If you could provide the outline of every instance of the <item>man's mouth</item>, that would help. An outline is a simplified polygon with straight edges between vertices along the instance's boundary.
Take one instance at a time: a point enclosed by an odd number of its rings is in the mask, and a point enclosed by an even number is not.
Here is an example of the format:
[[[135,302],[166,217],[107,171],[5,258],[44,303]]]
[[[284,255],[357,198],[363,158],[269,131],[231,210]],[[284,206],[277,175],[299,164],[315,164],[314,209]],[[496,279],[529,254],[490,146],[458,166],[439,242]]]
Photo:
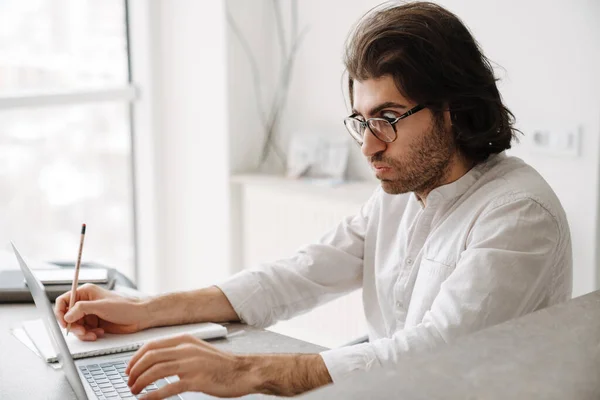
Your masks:
[[[388,165],[380,163],[372,163],[372,168],[377,172],[383,172],[387,171],[391,169]]]

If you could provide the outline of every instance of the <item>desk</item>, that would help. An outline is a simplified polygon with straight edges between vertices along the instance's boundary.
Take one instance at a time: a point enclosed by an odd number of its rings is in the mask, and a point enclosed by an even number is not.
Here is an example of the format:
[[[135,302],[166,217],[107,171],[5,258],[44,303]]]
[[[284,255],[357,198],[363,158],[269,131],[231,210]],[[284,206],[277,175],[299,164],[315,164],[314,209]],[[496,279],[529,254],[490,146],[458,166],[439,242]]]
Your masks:
[[[38,318],[38,314],[33,304],[5,304],[0,306],[0,399],[7,400],[43,399],[48,400],[76,400],[75,396],[61,370],[55,370],[44,362],[10,333],[9,328],[19,325],[21,321]],[[240,353],[314,353],[326,350],[319,346],[268,331],[257,329],[241,324],[229,324],[228,329],[231,334],[244,329],[244,333],[238,334],[229,339],[210,341],[216,346],[224,350]]]
[[[392,370],[381,370],[368,373],[356,374],[344,382],[329,386],[301,396],[305,400],[354,399],[386,400],[391,399],[415,400],[450,399],[560,399],[595,400],[600,399],[600,290],[562,304],[533,313],[460,338],[451,344],[426,353],[405,358]]]

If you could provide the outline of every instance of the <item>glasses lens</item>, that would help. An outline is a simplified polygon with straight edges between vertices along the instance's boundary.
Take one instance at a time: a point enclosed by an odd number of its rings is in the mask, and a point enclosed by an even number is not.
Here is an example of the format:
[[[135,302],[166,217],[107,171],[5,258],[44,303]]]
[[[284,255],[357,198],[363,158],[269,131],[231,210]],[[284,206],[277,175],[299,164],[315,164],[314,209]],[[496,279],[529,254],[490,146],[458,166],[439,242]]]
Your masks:
[[[387,120],[383,119],[369,119],[369,127],[374,134],[377,138],[384,142],[389,143],[394,141],[396,137],[396,133],[393,127]]]
[[[346,127],[351,136],[359,143],[361,144],[363,143],[363,139],[364,129],[359,121],[353,118],[346,118],[344,121]]]

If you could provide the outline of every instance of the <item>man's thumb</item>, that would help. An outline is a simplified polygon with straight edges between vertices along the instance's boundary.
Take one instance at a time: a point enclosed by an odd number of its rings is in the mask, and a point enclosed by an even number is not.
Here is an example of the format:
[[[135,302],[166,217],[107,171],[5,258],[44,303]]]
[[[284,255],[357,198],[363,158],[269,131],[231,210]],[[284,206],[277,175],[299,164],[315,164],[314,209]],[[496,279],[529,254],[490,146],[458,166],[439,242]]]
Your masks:
[[[68,323],[72,323],[79,320],[85,316],[90,314],[94,314],[94,301],[78,301],[64,316],[65,321]]]

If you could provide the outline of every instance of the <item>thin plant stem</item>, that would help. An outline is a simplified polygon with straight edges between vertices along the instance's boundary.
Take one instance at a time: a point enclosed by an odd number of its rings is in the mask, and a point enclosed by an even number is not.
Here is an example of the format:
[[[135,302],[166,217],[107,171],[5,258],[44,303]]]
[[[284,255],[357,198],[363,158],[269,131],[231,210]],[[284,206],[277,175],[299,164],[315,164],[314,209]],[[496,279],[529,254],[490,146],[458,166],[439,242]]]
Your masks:
[[[291,74],[296,54],[303,39],[308,31],[306,27],[300,34],[294,43],[292,48],[280,75],[280,80],[277,86],[278,89],[273,99],[271,115],[269,115],[267,132],[260,160],[260,166],[265,162],[268,155],[270,144],[274,135],[276,126],[286,102],[288,93],[289,85],[291,81]]]
[[[240,43],[249,62],[250,63],[251,73],[253,80],[254,92],[256,99],[255,105],[256,105],[259,118],[264,130],[267,126],[267,119],[263,104],[261,87],[262,87],[261,79],[258,65],[249,45],[230,12],[229,9],[226,9],[226,18],[234,34]]]
[[[287,53],[287,46],[286,41],[283,24],[283,19],[281,14],[281,10],[279,0],[272,0],[273,8],[274,8],[276,25],[278,42],[279,42],[281,54],[281,60],[285,60]]]

